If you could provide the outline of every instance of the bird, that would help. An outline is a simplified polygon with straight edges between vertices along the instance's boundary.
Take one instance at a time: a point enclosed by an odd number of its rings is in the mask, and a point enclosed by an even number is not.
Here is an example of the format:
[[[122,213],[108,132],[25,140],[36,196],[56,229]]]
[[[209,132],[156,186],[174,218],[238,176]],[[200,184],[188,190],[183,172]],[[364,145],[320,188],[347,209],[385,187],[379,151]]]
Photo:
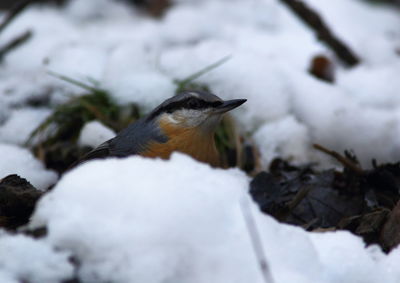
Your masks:
[[[241,105],[247,101],[246,99],[223,100],[214,94],[203,91],[184,91],[166,100],[145,116],[129,125],[129,126],[121,131],[113,138],[103,143],[85,155],[77,164],[94,159],[113,157],[125,157],[133,155],[139,155],[144,157],[168,159],[173,152],[177,151],[188,155],[201,162],[207,163],[214,167],[223,167],[221,158],[215,144],[215,132],[224,114],[229,111]]]

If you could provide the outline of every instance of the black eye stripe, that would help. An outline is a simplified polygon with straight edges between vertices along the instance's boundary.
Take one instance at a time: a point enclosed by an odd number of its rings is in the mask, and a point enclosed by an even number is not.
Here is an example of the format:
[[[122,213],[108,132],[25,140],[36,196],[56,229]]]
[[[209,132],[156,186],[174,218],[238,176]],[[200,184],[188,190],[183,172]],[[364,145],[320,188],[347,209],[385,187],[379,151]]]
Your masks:
[[[191,109],[200,109],[210,107],[209,103],[205,102],[207,101],[197,99],[195,98],[191,98],[184,104],[184,108]]]
[[[152,119],[162,113],[171,113],[177,110],[182,109],[196,109],[194,110],[209,108],[217,107],[224,103],[221,101],[212,101],[212,102],[201,99],[194,97],[189,97],[179,101],[171,102],[170,103],[159,108],[147,118]]]
[[[164,107],[164,111],[165,111],[170,113],[176,110],[183,109],[203,109],[212,107],[216,107],[222,104],[222,102],[220,101],[208,102],[201,99],[195,98],[190,98],[179,101],[170,104]]]
[[[212,101],[214,102],[209,102],[209,106],[210,105],[213,107],[217,107],[223,104],[223,102],[221,101]]]

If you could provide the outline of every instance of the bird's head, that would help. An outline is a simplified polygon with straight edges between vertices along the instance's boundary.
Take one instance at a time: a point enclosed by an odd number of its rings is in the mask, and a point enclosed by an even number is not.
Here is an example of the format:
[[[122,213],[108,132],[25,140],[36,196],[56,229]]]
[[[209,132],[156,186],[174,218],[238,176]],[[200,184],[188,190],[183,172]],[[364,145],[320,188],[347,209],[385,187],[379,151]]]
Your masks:
[[[179,128],[191,129],[195,128],[208,133],[214,132],[224,113],[225,113],[237,107],[246,102],[246,99],[237,99],[224,101],[216,95],[200,91],[185,91],[165,101],[151,112],[148,117],[148,119],[161,123],[170,127]]]

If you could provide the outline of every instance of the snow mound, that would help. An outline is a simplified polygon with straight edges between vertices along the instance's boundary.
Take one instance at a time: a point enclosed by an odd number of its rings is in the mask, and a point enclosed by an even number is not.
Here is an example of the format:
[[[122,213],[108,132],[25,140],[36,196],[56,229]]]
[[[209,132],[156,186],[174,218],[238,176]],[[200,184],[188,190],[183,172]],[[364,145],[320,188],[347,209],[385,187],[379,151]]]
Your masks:
[[[319,234],[308,233],[300,228],[280,224],[268,216],[261,214],[252,202],[247,199],[248,178],[237,169],[226,170],[214,169],[177,152],[169,161],[157,159],[148,159],[137,156],[121,159],[100,160],[88,162],[66,174],[52,191],[41,199],[33,216],[32,227],[47,226],[48,232],[45,241],[51,245],[67,251],[76,257],[80,265],[78,276],[83,282],[145,282],[149,283],[168,282],[236,282],[263,282],[241,209],[241,202],[247,203],[258,225],[266,256],[276,283],[297,282],[318,283],[349,282],[378,283],[382,277],[387,282],[398,282],[397,272],[388,273],[387,269],[394,266],[399,249],[386,256],[377,249],[366,249],[361,239],[346,232]]]
[[[280,120],[266,124],[257,130],[254,135],[254,138],[260,150],[265,167],[267,167],[274,158],[282,158],[286,160],[293,160],[297,162],[303,162],[305,163],[310,162],[311,158],[307,153],[309,152],[310,141],[308,135],[308,130],[304,125],[300,123],[292,116],[288,116]]]
[[[98,121],[92,121],[87,123],[86,123],[82,129],[78,140],[78,144],[82,146],[85,146],[96,147],[102,143],[114,137],[115,136],[115,132]]]
[[[26,179],[35,187],[40,190],[45,190],[51,185],[55,183],[57,179],[57,174],[50,170],[46,170],[43,165],[39,160],[35,159],[31,152],[26,149],[14,145],[8,144],[0,144],[0,178],[6,177],[8,175],[12,174],[16,174]]]
[[[0,231],[0,260],[0,281],[3,283],[25,282],[40,283],[50,283],[59,282],[71,278],[73,274],[73,267],[68,258],[68,253],[61,251],[56,251],[44,242],[22,235],[10,235]]]
[[[105,69],[103,78],[105,86],[116,100],[121,104],[130,103],[136,103],[142,106],[146,112],[150,111],[164,100],[175,94],[176,86],[172,79],[160,71],[157,63],[160,51],[156,47],[157,44],[153,42],[149,43],[148,36],[143,38],[140,34],[144,32],[151,32],[152,28],[144,27],[139,32],[138,38],[133,41],[128,41],[121,44],[111,52],[107,64],[107,68]]]
[[[4,124],[0,126],[0,142],[9,143],[20,145],[24,145],[27,141],[34,130],[50,115],[51,111],[48,109],[27,108],[23,108],[12,111],[9,117]]]
[[[315,80],[304,75],[296,75],[292,74],[293,92],[297,92],[293,96],[293,111],[298,120],[307,126],[310,130],[313,143],[318,143],[332,149],[342,152],[347,149],[353,150],[364,168],[370,167],[372,159],[376,159],[378,163],[385,162],[397,162],[400,158],[400,141],[397,136],[400,128],[400,114],[398,109],[375,107],[364,105],[352,97],[342,92],[338,88]]]

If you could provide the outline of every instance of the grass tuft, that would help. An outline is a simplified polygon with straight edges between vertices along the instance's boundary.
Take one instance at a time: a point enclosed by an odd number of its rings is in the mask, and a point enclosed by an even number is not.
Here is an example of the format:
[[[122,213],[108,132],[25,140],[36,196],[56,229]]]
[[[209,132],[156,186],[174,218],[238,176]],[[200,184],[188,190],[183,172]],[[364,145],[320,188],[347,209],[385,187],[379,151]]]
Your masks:
[[[109,93],[105,90],[99,87],[98,81],[90,80],[86,83],[52,72],[51,75],[82,88],[86,92],[82,95],[76,96],[71,96],[70,100],[64,104],[58,106],[50,116],[32,132],[26,144],[31,145],[34,138],[38,138],[39,142],[34,146],[33,150],[36,156],[40,158],[50,167],[56,163],[55,169],[61,172],[71,163],[81,155],[77,142],[82,128],[86,123],[91,121],[96,120],[118,132],[132,122],[139,118],[140,114],[139,108],[135,105],[121,106],[115,103]],[[62,161],[61,158],[65,158],[65,165]]]

